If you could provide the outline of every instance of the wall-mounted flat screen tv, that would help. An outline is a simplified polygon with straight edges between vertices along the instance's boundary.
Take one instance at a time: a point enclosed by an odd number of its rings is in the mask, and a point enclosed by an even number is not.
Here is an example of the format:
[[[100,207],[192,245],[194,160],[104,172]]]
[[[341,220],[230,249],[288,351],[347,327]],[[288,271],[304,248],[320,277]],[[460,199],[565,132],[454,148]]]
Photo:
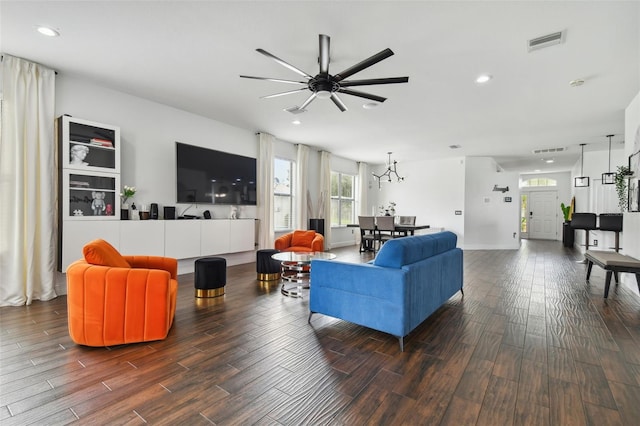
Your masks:
[[[176,142],[177,198],[177,203],[197,203],[243,205],[256,205],[256,159],[235,154],[228,153]]]

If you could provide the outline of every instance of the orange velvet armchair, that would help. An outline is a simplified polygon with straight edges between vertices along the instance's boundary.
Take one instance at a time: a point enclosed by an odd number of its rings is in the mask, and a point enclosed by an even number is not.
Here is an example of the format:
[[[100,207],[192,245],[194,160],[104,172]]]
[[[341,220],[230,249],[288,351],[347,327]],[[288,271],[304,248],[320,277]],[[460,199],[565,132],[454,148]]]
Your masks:
[[[322,234],[317,233],[313,230],[309,230],[305,231],[301,230],[297,230],[291,233],[283,235],[275,240],[275,249],[282,251],[303,252],[320,252],[324,251],[324,238]]]
[[[172,325],[176,307],[177,289],[177,259],[155,256],[123,256],[112,246],[104,240],[96,240],[87,244],[83,249],[84,259],[72,263],[66,271],[69,333],[75,343],[88,346],[108,346],[165,339]]]

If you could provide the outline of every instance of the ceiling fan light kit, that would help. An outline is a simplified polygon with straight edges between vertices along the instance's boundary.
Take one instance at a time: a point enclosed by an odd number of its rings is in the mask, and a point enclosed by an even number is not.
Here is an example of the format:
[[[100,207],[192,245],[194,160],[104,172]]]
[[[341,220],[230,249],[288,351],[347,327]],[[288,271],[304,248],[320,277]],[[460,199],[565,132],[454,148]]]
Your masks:
[[[295,113],[293,109],[303,111],[314,99],[331,99],[342,112],[347,111],[347,107],[337,94],[344,94],[359,97],[380,103],[384,102],[387,98],[380,96],[347,88],[349,87],[385,84],[407,83],[410,77],[400,77],[354,80],[346,80],[351,76],[393,55],[393,51],[388,48],[334,75],[329,74],[330,54],[330,36],[319,34],[319,54],[318,58],[319,68],[319,73],[313,76],[288,63],[263,49],[259,48],[255,50],[273,60],[279,64],[301,76],[306,80],[300,81],[242,75],[239,77],[244,78],[277,82],[302,86],[297,89],[260,97],[266,99],[293,94],[309,90],[311,94],[300,107],[287,108],[286,111]]]

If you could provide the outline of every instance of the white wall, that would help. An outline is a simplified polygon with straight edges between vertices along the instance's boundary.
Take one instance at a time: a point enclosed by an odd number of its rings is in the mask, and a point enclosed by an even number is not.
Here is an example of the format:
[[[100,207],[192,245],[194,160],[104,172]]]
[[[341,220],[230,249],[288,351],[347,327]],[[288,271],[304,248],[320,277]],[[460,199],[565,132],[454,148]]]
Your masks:
[[[625,154],[627,157],[640,150],[640,91],[625,110]],[[640,212],[624,213],[622,239],[622,252],[637,259],[640,259]],[[635,292],[637,289],[635,278],[632,274],[623,274],[623,282]],[[635,179],[640,178],[636,175]]]
[[[95,85],[85,81],[59,75],[56,79],[56,117],[65,114],[97,122],[119,126],[121,130],[121,185],[135,186],[137,190],[134,200],[137,205],[155,202],[159,204],[161,215],[163,206],[176,206],[178,215],[187,208],[190,204],[176,204],[176,184],[175,145],[176,141],[256,158],[258,154],[258,139],[253,131],[238,128],[177,109]],[[188,214],[200,214],[205,210],[210,210],[214,218],[228,218],[230,206],[217,206],[202,204],[191,208]],[[239,210],[240,217],[256,218],[255,206],[241,206]]]
[[[464,249],[517,249],[519,245],[520,224],[519,175],[515,172],[506,172],[498,171],[498,166],[492,158],[484,157],[466,157],[465,187]],[[495,185],[499,187],[509,187],[509,191],[503,192],[492,191]],[[504,197],[511,197],[512,202],[505,202]]]
[[[465,160],[461,157],[447,159],[404,162],[398,164],[398,173],[406,179],[402,182],[382,182],[382,187],[379,191],[377,180],[372,179],[369,200],[369,211],[379,205],[388,205],[391,201],[396,202],[396,215],[416,215],[416,225],[429,225],[435,228],[443,228],[458,234],[458,247],[463,247],[465,237],[464,218],[465,198]],[[381,165],[369,168],[379,174],[385,168]],[[463,215],[455,215],[456,210],[462,211]]]

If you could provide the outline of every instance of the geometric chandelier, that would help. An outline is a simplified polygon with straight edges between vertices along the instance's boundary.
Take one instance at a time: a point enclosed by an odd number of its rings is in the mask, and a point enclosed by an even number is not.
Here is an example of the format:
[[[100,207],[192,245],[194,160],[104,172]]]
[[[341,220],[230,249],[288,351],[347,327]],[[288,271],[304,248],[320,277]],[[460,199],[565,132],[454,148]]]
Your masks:
[[[378,185],[381,190],[381,184],[382,178],[385,178],[385,181],[392,182],[392,174],[397,178],[398,182],[404,181],[404,177],[401,177],[397,172],[397,162],[395,159],[392,163],[391,158],[392,152],[388,152],[388,159],[386,171],[380,175],[376,175],[376,174],[372,172],[373,176],[378,179]]]
[[[615,183],[615,179],[616,173],[611,172],[611,138],[615,135],[606,135],[609,139],[609,163],[608,172],[606,173],[602,173],[602,184],[606,185],[613,184]]]

